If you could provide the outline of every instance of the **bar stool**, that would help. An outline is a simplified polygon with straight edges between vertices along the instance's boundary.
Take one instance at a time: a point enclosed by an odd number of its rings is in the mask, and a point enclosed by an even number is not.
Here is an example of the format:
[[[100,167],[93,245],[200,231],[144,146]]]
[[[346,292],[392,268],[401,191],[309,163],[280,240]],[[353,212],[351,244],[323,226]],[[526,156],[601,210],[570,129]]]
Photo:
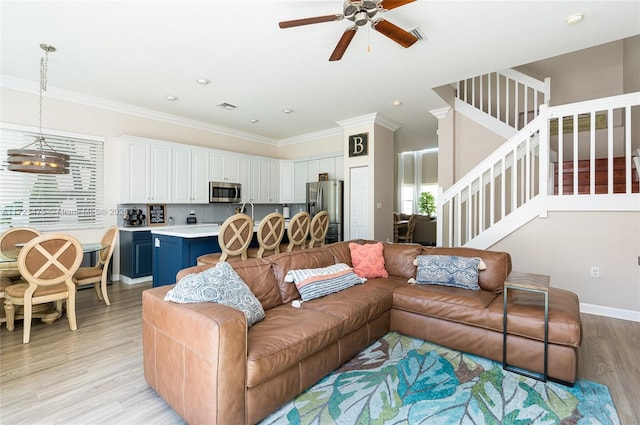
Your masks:
[[[247,249],[253,237],[253,220],[247,214],[239,213],[228,218],[221,226],[218,238],[218,242],[222,251],[223,252],[206,254],[197,258],[197,265],[217,264],[218,262],[243,260],[247,260]]]
[[[321,211],[315,215],[311,221],[310,226],[310,237],[309,248],[313,248],[315,246],[323,246],[326,236],[328,232],[329,220],[328,211]]]
[[[257,232],[257,237],[259,245],[259,248],[249,248],[246,255],[250,258],[262,258],[269,255],[273,255],[280,252],[280,245],[284,235],[285,227],[285,220],[282,214],[275,212],[269,214],[261,220]]]
[[[279,251],[291,251],[305,248],[306,240],[309,234],[310,220],[310,216],[308,212],[301,211],[293,216],[287,229],[287,235],[289,240],[288,244],[282,244]]]

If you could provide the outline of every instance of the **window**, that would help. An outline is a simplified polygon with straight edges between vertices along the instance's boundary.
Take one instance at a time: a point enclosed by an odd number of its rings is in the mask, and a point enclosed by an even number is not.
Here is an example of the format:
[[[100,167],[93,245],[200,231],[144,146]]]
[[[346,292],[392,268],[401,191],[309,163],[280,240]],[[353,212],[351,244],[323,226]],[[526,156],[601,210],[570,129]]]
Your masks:
[[[70,155],[70,173],[65,175],[51,175],[16,172],[7,170],[7,150],[23,148],[32,142],[37,134],[32,128],[2,124],[0,130],[0,227],[0,231],[12,227],[30,227],[45,231],[96,228],[103,228],[103,139],[58,133],[54,134],[43,133],[48,145],[56,151]]]
[[[405,152],[398,155],[398,172],[400,189],[399,192],[399,209],[402,214],[412,214],[419,213],[418,201],[422,192],[429,192],[433,195],[437,205],[438,186],[437,181],[437,157],[438,153],[437,149],[429,149],[419,151]]]

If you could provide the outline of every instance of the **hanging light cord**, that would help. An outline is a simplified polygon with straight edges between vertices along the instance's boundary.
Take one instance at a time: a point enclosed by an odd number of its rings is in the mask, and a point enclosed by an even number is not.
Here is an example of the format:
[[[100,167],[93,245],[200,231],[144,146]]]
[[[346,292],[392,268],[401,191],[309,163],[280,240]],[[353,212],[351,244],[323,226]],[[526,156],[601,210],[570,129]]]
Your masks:
[[[38,144],[41,151],[43,151],[43,143],[50,151],[56,152],[46,141],[42,134],[43,101],[43,92],[48,90],[47,89],[48,56],[49,52],[56,50],[51,46],[45,46],[41,45],[41,47],[45,52],[45,56],[40,58],[40,74],[39,97],[39,133],[35,140]]]

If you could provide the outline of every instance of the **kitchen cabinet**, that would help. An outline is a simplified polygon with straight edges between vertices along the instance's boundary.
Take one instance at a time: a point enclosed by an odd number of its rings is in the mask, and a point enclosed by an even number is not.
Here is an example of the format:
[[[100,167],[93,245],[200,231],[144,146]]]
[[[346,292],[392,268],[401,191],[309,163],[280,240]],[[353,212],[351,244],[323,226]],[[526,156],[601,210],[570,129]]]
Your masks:
[[[250,194],[251,181],[250,176],[251,172],[251,168],[250,158],[240,157],[239,160],[239,182],[241,185],[241,199],[243,202],[249,200]]]
[[[221,151],[214,151],[209,153],[209,160],[210,164],[209,169],[209,175],[210,181],[236,183],[240,183],[240,156]]]
[[[308,160],[307,163],[308,170],[307,182],[317,182],[318,180],[318,175],[320,172],[320,165],[319,160]]]
[[[202,149],[191,149],[187,147],[174,147],[172,150],[172,186],[171,201],[174,203],[208,203],[208,156],[206,151]]]
[[[330,157],[328,158],[323,158],[319,160],[319,173],[327,173],[330,180],[334,180],[336,175],[335,168],[335,157]]]
[[[212,252],[221,252],[216,236],[193,238],[185,238],[173,236],[157,234],[153,234],[154,247],[153,250],[153,287],[167,285],[175,283],[176,274],[181,270],[196,265],[198,257]]]
[[[250,161],[250,174],[249,201],[256,203],[276,203],[280,202],[279,197],[279,161],[274,159],[254,157]]]
[[[280,164],[279,181],[280,179],[280,203],[289,204],[294,202],[294,185],[295,187],[294,178],[294,162],[285,161],[281,161]]]
[[[170,202],[171,194],[171,158],[172,152],[170,146],[133,138],[135,139],[123,139],[123,151],[122,160],[125,172],[122,203]]]
[[[147,277],[152,275],[152,244],[151,231],[135,231],[121,230],[119,238],[120,240],[120,274],[123,281]]]
[[[280,173],[279,160],[270,159],[268,160],[269,166],[269,172],[268,179],[269,183],[268,190],[268,203],[278,203],[279,199],[280,187],[279,188],[280,177],[279,179]]]
[[[342,156],[339,156],[335,157],[335,179],[344,181],[345,177],[344,166],[344,156],[340,155]]]
[[[307,161],[300,161],[294,163],[294,197],[293,203],[306,203],[306,186],[308,175],[308,166]]]

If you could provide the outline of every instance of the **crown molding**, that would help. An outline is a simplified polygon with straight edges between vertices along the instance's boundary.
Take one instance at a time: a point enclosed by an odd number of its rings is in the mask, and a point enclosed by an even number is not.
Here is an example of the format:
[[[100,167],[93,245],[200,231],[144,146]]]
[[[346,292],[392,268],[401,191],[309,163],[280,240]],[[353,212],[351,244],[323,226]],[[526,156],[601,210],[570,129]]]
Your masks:
[[[450,107],[444,107],[442,108],[435,109],[428,111],[433,115],[438,119],[441,119],[445,117],[449,112],[452,108]]]
[[[377,124],[382,126],[393,132],[399,129],[401,126],[400,124],[378,113],[369,114],[344,120],[338,121],[337,124],[344,129],[350,127],[366,124]]]
[[[281,145],[278,140],[236,130],[199,121],[159,112],[76,92],[50,87],[42,96],[69,102],[139,117],[143,118],[191,128],[221,135],[234,137],[254,142],[277,146]],[[40,87],[38,83],[2,75],[0,79],[0,86],[6,88],[38,95]]]
[[[280,139],[278,141],[278,145],[281,146],[310,142],[331,137],[343,135],[343,128],[332,128],[330,129],[324,130],[293,137]]]

